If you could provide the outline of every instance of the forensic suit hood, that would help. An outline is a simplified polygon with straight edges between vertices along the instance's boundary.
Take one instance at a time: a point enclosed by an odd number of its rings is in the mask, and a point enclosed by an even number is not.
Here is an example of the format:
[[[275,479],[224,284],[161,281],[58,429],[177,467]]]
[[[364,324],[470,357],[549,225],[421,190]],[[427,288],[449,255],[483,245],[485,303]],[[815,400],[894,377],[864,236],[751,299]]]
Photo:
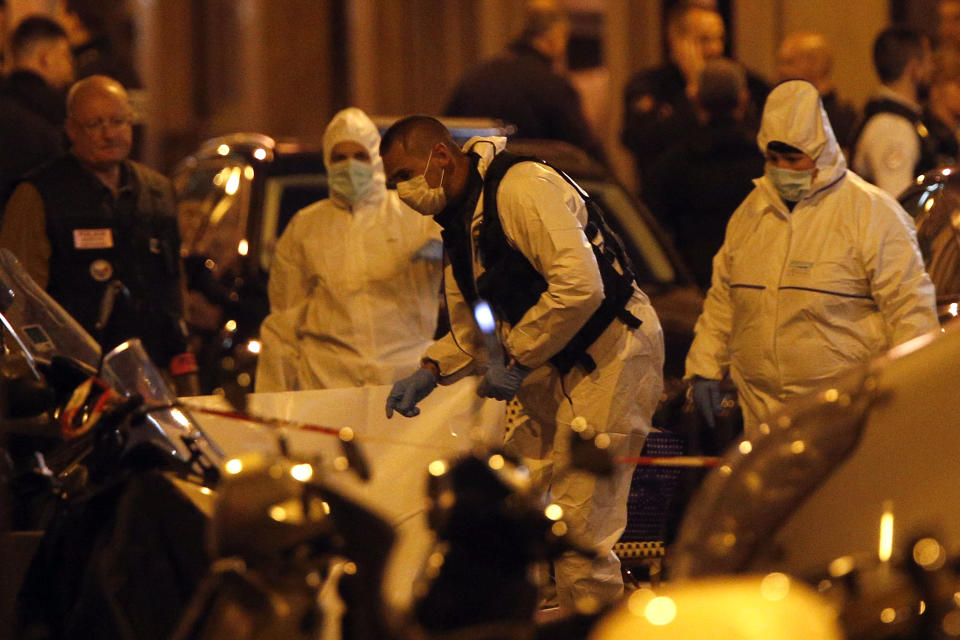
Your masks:
[[[770,93],[764,107],[758,143],[761,153],[765,153],[768,144],[775,141],[784,143],[799,149],[815,161],[817,171],[808,197],[814,196],[817,192],[843,178],[847,166],[815,86],[804,80],[792,80],[781,83]],[[768,178],[763,177],[764,187],[776,192]]]
[[[377,127],[363,111],[355,107],[349,107],[338,112],[327,126],[323,136],[323,153],[324,163],[329,173],[331,166],[331,154],[334,146],[341,142],[355,142],[361,144],[369,155],[373,171],[373,185],[365,200],[380,201],[384,195],[386,181],[382,159],[379,152],[380,136]],[[332,191],[330,196],[342,206],[348,206]]]
[[[348,108],[338,112],[327,127],[323,140],[325,160],[329,167],[331,150],[340,141],[358,142],[367,150],[374,168],[374,181],[367,195],[351,206],[332,193],[330,198],[314,203],[295,214],[278,241],[271,266],[268,288],[271,312],[261,327],[262,350],[258,362],[256,391],[274,391],[388,384],[416,370],[420,355],[433,338],[438,312],[442,266],[439,260],[426,257],[421,250],[432,243],[439,244],[440,229],[432,219],[419,215],[401,202],[394,191],[386,190],[378,129],[360,109]]]
[[[848,170],[814,86],[804,81],[788,81],[773,89],[766,104],[758,142],[762,151],[773,140],[799,148],[815,160],[817,170],[810,191],[789,210],[767,176],[754,181],[755,187],[730,218],[721,250],[714,258],[712,280],[686,364],[686,377],[721,379],[728,371],[738,390],[747,436],[758,436],[763,418],[778,409],[788,397],[811,391],[837,377],[851,366],[866,361],[895,345],[938,328],[932,284],[924,269],[912,220],[892,197]]]

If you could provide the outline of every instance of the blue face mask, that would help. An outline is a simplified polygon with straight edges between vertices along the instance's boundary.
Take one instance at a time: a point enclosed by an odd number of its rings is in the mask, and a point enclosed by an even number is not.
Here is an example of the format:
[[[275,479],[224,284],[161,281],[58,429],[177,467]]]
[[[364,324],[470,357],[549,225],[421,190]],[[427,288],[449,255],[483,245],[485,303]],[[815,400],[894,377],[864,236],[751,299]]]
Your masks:
[[[374,183],[373,178],[374,169],[371,163],[349,158],[328,167],[328,183],[332,192],[352,207],[367,197],[371,191]]]
[[[783,200],[790,202],[797,202],[810,192],[815,169],[799,170],[792,170],[775,167],[768,163],[765,168],[766,174]]]

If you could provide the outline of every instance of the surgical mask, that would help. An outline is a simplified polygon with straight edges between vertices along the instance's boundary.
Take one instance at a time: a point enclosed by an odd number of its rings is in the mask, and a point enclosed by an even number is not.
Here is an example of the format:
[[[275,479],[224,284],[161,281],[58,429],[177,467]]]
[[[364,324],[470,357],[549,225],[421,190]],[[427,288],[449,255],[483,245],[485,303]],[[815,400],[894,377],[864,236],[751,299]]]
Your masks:
[[[776,167],[768,164],[765,170],[768,177],[783,200],[791,202],[799,202],[811,189],[815,169],[799,170],[793,170]]]
[[[423,174],[396,184],[397,192],[400,200],[423,215],[435,216],[443,210],[446,205],[446,197],[442,187],[444,173],[442,169],[439,186],[431,188],[428,184],[425,177],[432,155],[432,149],[428,156],[427,165]]]
[[[359,160],[348,158],[329,167],[328,174],[328,181],[331,191],[352,206],[363,200],[371,191],[374,183],[373,178],[374,170],[372,164]]]

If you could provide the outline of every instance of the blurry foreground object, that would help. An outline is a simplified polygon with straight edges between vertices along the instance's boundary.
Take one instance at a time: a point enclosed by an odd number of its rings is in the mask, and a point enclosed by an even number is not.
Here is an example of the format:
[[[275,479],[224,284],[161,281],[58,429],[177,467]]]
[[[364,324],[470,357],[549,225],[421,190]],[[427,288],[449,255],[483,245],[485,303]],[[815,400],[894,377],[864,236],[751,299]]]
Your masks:
[[[960,490],[953,476],[960,435],[952,426],[957,402],[954,380],[960,355],[960,325],[953,323],[940,335],[933,333],[917,338],[846,374],[830,387],[794,401],[760,427],[761,436],[732,447],[690,507],[675,548],[673,577],[686,578],[722,573],[781,571],[802,578],[833,600],[840,610],[846,633],[850,638],[947,638],[960,633],[960,610],[954,594],[960,591],[957,558],[960,536]]]
[[[679,583],[654,591],[644,588],[632,593],[624,604],[598,624],[589,636],[589,640],[629,640],[642,638],[646,640],[714,639],[731,640],[840,640],[844,637],[836,623],[836,611],[809,587],[780,573],[772,573],[765,576],[733,577],[704,579]]]

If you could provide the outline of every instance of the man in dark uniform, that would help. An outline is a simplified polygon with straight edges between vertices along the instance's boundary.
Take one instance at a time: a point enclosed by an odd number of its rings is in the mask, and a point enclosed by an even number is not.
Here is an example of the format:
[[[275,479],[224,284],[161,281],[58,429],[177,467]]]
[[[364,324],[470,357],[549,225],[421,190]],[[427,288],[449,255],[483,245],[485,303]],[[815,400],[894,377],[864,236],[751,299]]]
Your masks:
[[[32,277],[54,297],[107,350],[130,338],[139,337],[156,364],[169,367],[174,376],[191,373],[192,359],[186,353],[182,321],[182,297],[178,231],[173,187],[167,178],[128,158],[131,145],[131,114],[124,87],[106,76],[92,76],[73,85],[68,96],[66,130],[72,145],[69,153],[29,174],[11,194],[0,235],[0,246],[14,251]],[[112,312],[101,327],[101,301],[116,293]]]
[[[708,62],[700,77],[695,101],[702,112],[701,122],[651,166],[648,183],[644,186],[644,201],[673,237],[675,245],[693,272],[698,285],[705,291],[710,288],[713,258],[722,245],[727,221],[753,187],[753,179],[763,175],[764,159],[756,147],[755,135],[743,124],[749,100],[744,69],[738,64],[728,59],[716,59]]]
[[[652,164],[663,152],[698,124],[697,113],[691,98],[696,92],[696,81],[706,61],[724,56],[726,32],[722,17],[716,10],[691,2],[680,2],[669,12],[667,24],[670,60],[662,66],[639,72],[627,84],[624,95],[624,127],[621,134],[622,143],[632,152],[643,185]],[[769,87],[766,81],[747,71],[747,80],[750,99],[747,123],[756,128],[759,106],[764,103]]]
[[[16,180],[25,172],[63,153],[63,128],[65,117],[65,93],[74,78],[73,59],[65,32],[57,22],[42,16],[33,16],[22,20],[10,37],[11,72],[0,84],[0,208],[5,202]]]
[[[519,137],[561,140],[576,145],[598,160],[606,161],[602,145],[596,140],[585,118],[579,96],[569,81],[555,70],[564,64],[569,36],[569,17],[559,8],[531,5],[527,10],[523,32],[501,56],[483,63],[468,72],[458,83],[444,112],[446,116],[495,118],[516,126]]]

